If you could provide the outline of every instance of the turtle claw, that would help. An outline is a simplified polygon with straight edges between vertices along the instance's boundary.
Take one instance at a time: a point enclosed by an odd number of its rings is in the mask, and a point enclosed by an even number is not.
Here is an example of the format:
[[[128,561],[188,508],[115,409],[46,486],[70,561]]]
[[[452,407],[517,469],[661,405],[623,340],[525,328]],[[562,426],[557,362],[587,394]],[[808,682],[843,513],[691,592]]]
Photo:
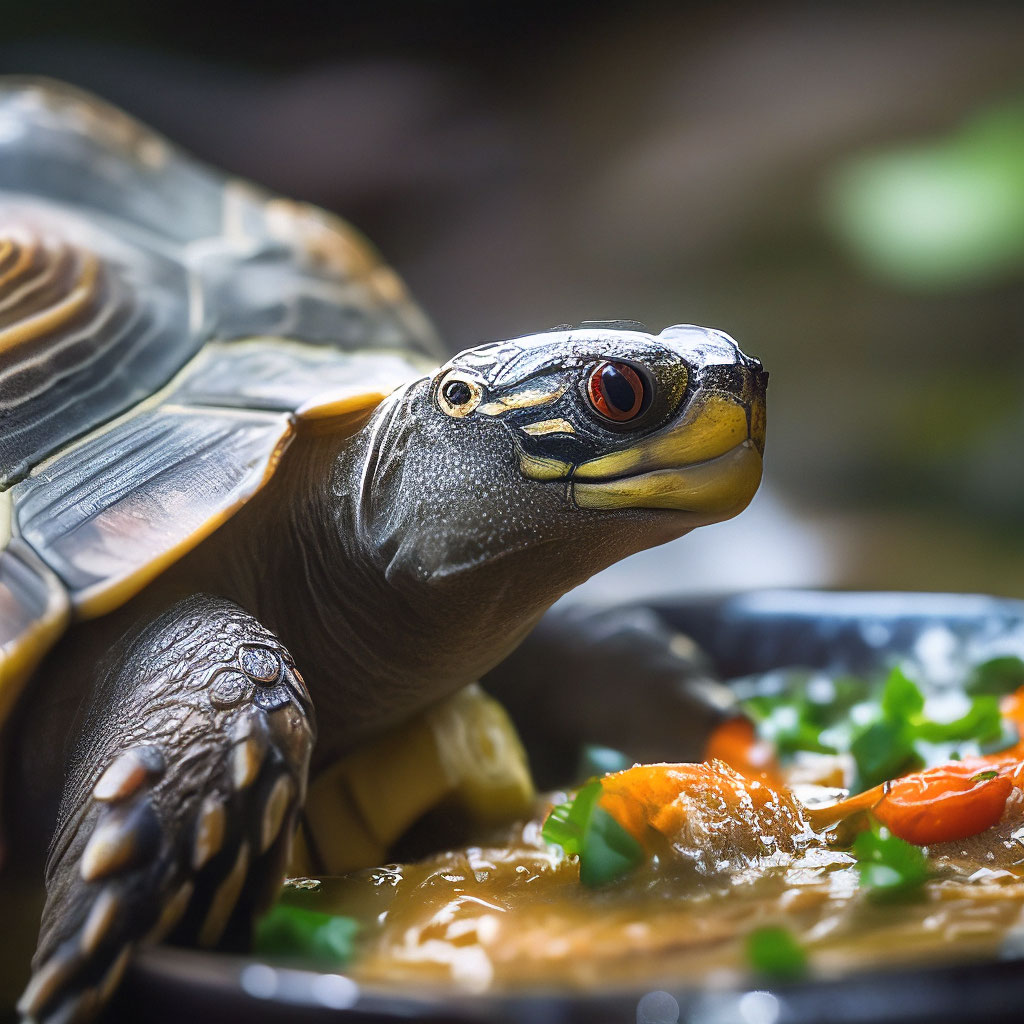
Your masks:
[[[88,924],[78,934],[62,943],[50,958],[34,971],[32,978],[17,1004],[17,1009],[24,1019],[42,1024],[63,1024],[75,1021],[88,1021],[106,1003],[119,984],[129,963],[134,944],[123,945],[113,956],[100,961],[95,958],[96,950],[86,949],[90,929]]]
[[[46,1023],[91,1020],[116,989],[136,947],[167,941],[188,945],[245,947],[253,916],[270,903],[283,876],[298,811],[304,796],[313,733],[307,696],[288,655],[276,639],[234,604],[201,596],[178,604],[123,649],[95,694],[89,732],[65,789],[62,821],[53,841],[47,872],[47,897],[32,978],[17,1007],[25,1018]]]

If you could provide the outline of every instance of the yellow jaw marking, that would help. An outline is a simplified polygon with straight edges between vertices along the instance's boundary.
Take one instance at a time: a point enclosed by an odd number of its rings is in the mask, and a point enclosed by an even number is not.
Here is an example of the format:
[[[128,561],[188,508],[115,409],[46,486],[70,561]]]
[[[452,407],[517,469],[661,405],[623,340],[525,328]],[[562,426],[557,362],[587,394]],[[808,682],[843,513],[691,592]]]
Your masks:
[[[607,510],[621,508],[665,508],[701,514],[715,521],[737,514],[750,502],[760,482],[762,470],[762,460],[753,442],[748,440],[716,458],[695,465],[663,469],[602,482],[573,482],[573,495],[577,505],[584,508]]]
[[[712,393],[692,407],[683,420],[660,437],[645,440],[639,445],[585,462],[577,467],[574,477],[582,479],[604,479],[644,471],[689,465],[719,456],[729,451],[748,437],[747,412],[739,402],[719,394]]]
[[[477,411],[487,416],[496,416],[510,410],[527,408],[547,404],[556,400],[565,393],[567,385],[563,385],[554,391],[539,391],[532,388],[501,397],[491,402],[479,406]]]
[[[525,425],[521,429],[527,434],[533,436],[538,436],[561,433],[568,434],[575,434],[575,429],[571,423],[564,419],[551,419],[535,422]]]
[[[571,480],[573,499],[578,507],[600,510],[627,508],[672,509],[693,514],[705,522],[715,522],[736,514],[749,503],[758,487],[762,474],[763,399],[751,401],[750,416],[754,431],[748,429],[748,411],[738,398],[714,392],[698,397],[686,411],[684,417],[660,435],[643,439],[630,448],[598,457],[575,467],[563,460],[520,452],[520,465],[524,475],[540,481]],[[523,432],[534,435],[564,432],[572,426],[563,420],[553,419],[524,425]]]
[[[570,464],[560,460],[530,455],[526,453],[520,453],[520,468],[524,475],[530,478],[538,480],[555,480],[567,477],[571,468]]]

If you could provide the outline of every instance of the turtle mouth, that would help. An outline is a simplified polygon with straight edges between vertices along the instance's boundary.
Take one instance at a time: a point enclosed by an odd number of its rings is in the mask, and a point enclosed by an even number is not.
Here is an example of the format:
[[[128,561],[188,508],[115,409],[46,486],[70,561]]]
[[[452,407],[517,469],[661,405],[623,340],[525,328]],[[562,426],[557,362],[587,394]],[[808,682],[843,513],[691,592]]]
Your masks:
[[[762,476],[762,456],[753,440],[748,437],[723,453],[700,462],[601,479],[582,479],[574,475],[570,482],[573,500],[578,507],[601,510],[628,508],[667,509],[691,514],[706,522],[714,522],[729,518],[741,512],[754,497]]]
[[[521,464],[524,473],[537,479],[565,481],[574,504],[582,509],[609,510],[628,508],[664,509],[687,513],[699,523],[717,522],[741,512],[753,498],[761,480],[765,422],[764,385],[745,395],[716,390],[696,394],[676,419],[658,433],[638,439],[633,445],[572,465],[558,460],[522,455]]]

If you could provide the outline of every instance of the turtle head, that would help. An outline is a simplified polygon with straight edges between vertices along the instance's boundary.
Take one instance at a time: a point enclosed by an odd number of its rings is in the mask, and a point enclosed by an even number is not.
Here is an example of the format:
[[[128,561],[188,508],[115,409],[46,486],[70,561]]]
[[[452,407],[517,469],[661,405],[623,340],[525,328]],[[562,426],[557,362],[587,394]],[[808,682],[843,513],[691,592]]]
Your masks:
[[[673,326],[654,336],[630,321],[565,328],[477,347],[458,354],[432,376],[413,383],[386,402],[372,460],[374,545],[387,556],[391,577],[411,576],[437,584],[471,573],[494,584],[500,593],[527,592],[548,603],[598,570],[628,554],[738,513],[750,502],[761,480],[767,373],[723,332],[694,326]]]
[[[463,352],[444,368],[434,382],[435,399],[442,412],[457,420],[473,415],[500,423],[505,429],[523,478],[556,488],[568,508],[608,513],[639,509],[672,511],[671,530],[678,531],[731,517],[746,507],[759,485],[764,444],[766,374],[758,361],[744,355],[729,335],[693,326],[675,326],[653,337],[638,324],[623,324],[551,332]]]

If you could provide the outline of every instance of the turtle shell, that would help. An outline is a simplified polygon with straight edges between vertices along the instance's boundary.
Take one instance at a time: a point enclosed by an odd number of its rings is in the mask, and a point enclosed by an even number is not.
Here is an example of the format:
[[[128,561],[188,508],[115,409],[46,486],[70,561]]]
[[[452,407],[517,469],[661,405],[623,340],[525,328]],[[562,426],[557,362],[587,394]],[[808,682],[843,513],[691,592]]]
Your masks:
[[[336,431],[354,430],[387,394],[440,357],[436,336],[395,275],[351,227],[317,208],[285,200],[204,167],[131,118],[88,94],[54,81],[0,79],[0,722],[5,718],[28,674],[73,617],[93,617],[117,607],[226,520],[264,485],[303,422]]]

